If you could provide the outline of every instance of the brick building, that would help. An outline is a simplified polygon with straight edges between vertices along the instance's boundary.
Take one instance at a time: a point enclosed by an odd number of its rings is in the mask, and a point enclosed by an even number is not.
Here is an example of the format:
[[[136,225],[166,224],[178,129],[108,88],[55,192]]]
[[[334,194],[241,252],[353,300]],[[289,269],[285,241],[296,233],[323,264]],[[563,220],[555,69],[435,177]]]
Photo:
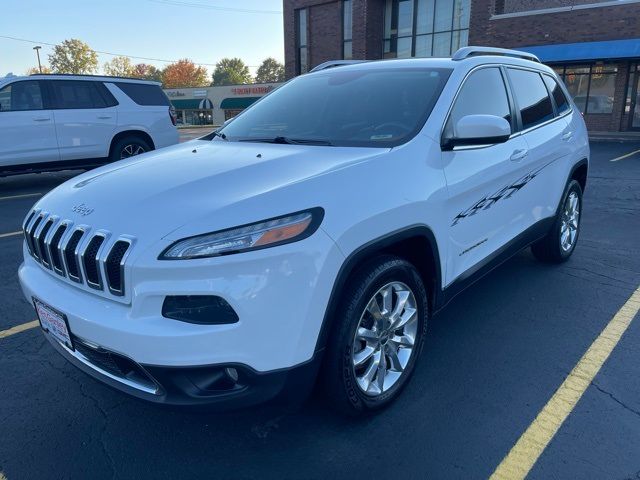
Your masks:
[[[303,73],[324,61],[338,59],[371,59],[440,56],[449,56],[459,48],[468,44],[521,49],[535,54],[545,63],[553,67],[563,78],[581,111],[591,131],[640,131],[640,0],[341,0],[284,0],[285,64],[287,78]]]

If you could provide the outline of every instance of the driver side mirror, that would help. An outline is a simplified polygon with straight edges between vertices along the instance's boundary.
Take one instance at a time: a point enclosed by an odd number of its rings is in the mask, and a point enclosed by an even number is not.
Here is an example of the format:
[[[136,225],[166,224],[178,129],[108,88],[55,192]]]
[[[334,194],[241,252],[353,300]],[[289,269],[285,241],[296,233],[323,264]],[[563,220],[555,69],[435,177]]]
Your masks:
[[[511,134],[511,127],[508,121],[501,117],[490,115],[475,114],[462,117],[455,126],[454,132],[450,136],[443,139],[442,146],[443,150],[451,150],[457,146],[473,146],[488,145],[506,142],[509,138]]]

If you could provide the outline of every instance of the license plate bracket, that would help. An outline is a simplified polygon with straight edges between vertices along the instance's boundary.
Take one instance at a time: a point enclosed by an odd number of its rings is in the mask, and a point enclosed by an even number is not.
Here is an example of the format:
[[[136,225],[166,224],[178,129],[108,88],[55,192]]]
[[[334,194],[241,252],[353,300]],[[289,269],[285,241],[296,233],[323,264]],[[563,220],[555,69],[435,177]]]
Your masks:
[[[59,342],[71,350],[75,350],[72,339],[67,316],[61,312],[47,304],[32,296],[32,300],[42,329],[54,337]]]

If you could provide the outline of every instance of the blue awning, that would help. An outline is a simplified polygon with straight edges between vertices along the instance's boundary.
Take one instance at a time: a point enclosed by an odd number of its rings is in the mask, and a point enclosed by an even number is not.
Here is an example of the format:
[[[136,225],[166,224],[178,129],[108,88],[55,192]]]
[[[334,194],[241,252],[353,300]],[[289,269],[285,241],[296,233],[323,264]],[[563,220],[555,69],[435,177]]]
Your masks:
[[[640,58],[640,38],[636,39],[630,39],[594,42],[572,43],[537,46],[517,47],[517,50],[523,51],[534,54],[544,63],[590,60],[622,59],[627,58]]]

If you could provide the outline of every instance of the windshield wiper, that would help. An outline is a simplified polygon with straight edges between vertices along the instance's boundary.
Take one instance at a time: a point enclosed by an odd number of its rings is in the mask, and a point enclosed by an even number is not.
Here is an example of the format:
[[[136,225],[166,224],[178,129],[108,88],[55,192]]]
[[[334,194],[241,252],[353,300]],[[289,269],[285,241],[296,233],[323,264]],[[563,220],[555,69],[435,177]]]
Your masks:
[[[243,142],[251,142],[268,143],[281,144],[304,145],[310,145],[331,146],[333,145],[330,141],[317,139],[296,139],[288,137],[282,136],[275,136],[277,137],[265,138],[250,138],[252,137],[237,140]]]

